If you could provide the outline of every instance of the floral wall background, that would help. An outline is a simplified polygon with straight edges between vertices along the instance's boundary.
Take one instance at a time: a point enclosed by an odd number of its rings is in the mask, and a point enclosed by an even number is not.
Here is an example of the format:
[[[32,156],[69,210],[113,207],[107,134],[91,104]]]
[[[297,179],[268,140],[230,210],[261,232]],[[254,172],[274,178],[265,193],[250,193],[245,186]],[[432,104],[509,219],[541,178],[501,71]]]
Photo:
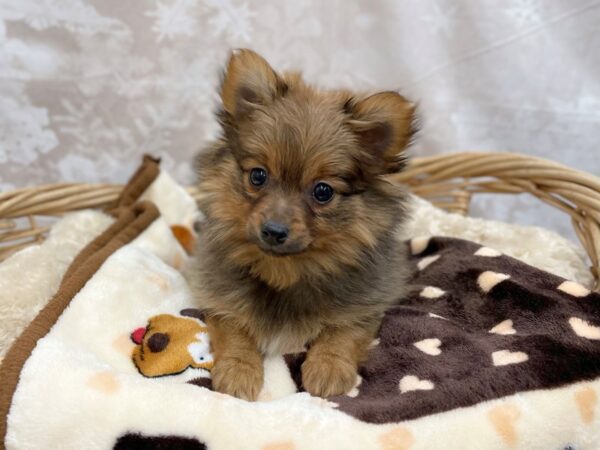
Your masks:
[[[343,86],[364,89],[397,89],[420,103],[423,125],[420,141],[412,150],[413,156],[460,150],[495,150],[522,152],[549,158],[600,175],[600,1],[580,0],[410,0],[402,1],[292,0],[0,0],[0,187],[2,191],[30,185],[62,181],[123,182],[146,152],[163,156],[164,166],[182,182],[191,182],[190,159],[215,132],[216,124],[212,116],[219,71],[231,47],[250,47],[264,54],[277,69],[303,68],[306,78],[323,86]],[[526,197],[498,201],[495,197],[483,197],[476,202],[472,213],[519,223],[553,224],[554,229],[571,236],[567,219]]]

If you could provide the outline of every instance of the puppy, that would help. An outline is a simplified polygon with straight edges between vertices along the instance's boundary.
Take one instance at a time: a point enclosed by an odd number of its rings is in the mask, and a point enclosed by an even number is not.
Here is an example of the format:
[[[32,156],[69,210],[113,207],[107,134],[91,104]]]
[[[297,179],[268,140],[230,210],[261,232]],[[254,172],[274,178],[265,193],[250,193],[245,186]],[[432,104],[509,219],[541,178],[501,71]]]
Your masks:
[[[302,370],[303,388],[311,394],[324,397],[347,393],[356,383],[358,366],[377,332],[385,310],[404,294],[407,266],[404,246],[395,239],[395,232],[406,217],[404,205],[405,191],[385,177],[401,171],[405,165],[404,153],[414,132],[414,105],[395,92],[383,92],[368,96],[343,91],[321,91],[304,83],[299,74],[277,74],[262,57],[250,50],[236,50],[230,57],[221,84],[222,107],[218,114],[223,135],[196,158],[202,209],[205,215],[189,276],[199,307],[205,311],[215,358],[212,379],[215,390],[249,400],[256,400],[263,383],[263,354],[284,353],[309,348]]]

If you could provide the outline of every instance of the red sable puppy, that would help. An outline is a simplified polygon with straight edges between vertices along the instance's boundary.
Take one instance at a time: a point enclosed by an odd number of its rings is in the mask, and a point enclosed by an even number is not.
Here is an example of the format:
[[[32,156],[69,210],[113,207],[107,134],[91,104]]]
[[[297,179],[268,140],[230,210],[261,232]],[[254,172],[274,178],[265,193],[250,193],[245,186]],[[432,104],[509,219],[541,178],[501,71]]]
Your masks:
[[[261,56],[249,50],[238,50],[230,56],[220,90],[222,105],[219,115],[223,135],[196,158],[202,199],[200,205],[205,215],[189,278],[199,305],[205,311],[214,351],[213,387],[218,391],[251,400],[256,399],[263,382],[263,355],[270,352],[292,352],[306,346],[309,352],[302,367],[303,387],[312,394],[326,397],[345,393],[355,385],[358,365],[377,332],[384,311],[404,293],[407,268],[404,246],[395,239],[395,232],[406,216],[404,206],[405,191],[385,177],[401,171],[405,164],[404,152],[414,132],[414,105],[394,91],[365,95],[340,90],[324,91],[305,84],[299,74],[277,74]]]

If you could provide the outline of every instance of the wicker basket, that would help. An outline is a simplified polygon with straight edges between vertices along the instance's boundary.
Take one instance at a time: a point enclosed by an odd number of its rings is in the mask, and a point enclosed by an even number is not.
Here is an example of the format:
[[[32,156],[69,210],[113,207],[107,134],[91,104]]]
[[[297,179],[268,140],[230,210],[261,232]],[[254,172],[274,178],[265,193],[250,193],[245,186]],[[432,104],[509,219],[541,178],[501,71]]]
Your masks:
[[[513,153],[458,153],[414,159],[406,171],[394,178],[409,186],[414,193],[428,199],[438,206],[452,212],[467,214],[471,197],[476,193],[532,194],[541,200],[569,214],[576,232],[591,261],[591,269],[598,291],[600,270],[600,178],[546,160]],[[20,249],[43,240],[50,227],[40,225],[40,217],[61,215],[68,212],[89,208],[103,208],[115,201],[121,191],[122,185],[92,184],[56,184],[21,189],[0,194],[0,261]],[[197,198],[198,192],[190,187],[191,194]]]

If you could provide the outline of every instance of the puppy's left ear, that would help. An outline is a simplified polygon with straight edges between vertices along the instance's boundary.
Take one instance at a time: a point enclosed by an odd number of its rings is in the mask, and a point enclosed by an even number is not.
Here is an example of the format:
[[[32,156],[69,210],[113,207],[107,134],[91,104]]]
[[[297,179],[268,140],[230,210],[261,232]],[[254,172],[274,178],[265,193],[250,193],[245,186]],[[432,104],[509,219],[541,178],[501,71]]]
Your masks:
[[[376,174],[386,174],[399,172],[403,168],[405,161],[404,152],[416,130],[415,117],[415,105],[396,92],[388,91],[372,95],[359,101],[352,99],[344,107],[351,117],[348,123],[355,133],[361,146],[365,153],[365,164]]]

